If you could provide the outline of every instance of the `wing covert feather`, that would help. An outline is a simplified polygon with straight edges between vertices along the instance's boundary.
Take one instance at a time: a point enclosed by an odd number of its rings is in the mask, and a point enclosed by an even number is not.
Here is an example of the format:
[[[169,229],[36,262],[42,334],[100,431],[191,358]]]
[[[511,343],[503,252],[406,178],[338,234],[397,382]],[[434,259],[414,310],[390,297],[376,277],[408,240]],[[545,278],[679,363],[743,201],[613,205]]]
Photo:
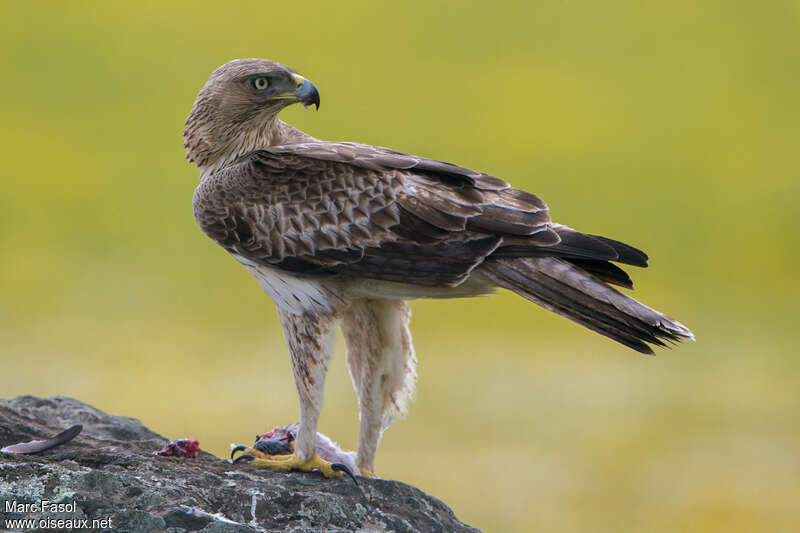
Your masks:
[[[552,245],[560,239],[552,230],[547,205],[535,195],[512,187],[501,179],[444,162],[421,158],[383,148],[351,143],[316,142],[274,147],[251,154],[238,163],[205,177],[194,195],[195,215],[202,229],[229,252],[300,275],[338,273],[428,285],[451,286],[462,282],[473,268],[511,236],[531,247]]]

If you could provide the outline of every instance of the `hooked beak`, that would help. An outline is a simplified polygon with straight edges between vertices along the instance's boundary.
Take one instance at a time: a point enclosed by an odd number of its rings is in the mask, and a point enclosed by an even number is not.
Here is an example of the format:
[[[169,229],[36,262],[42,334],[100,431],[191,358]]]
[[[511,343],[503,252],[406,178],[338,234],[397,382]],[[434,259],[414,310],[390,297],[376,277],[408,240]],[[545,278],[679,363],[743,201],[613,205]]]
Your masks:
[[[296,89],[294,93],[298,101],[307,107],[313,103],[318,110],[320,103],[320,96],[318,90],[312,82],[297,74],[291,74],[296,83]]]

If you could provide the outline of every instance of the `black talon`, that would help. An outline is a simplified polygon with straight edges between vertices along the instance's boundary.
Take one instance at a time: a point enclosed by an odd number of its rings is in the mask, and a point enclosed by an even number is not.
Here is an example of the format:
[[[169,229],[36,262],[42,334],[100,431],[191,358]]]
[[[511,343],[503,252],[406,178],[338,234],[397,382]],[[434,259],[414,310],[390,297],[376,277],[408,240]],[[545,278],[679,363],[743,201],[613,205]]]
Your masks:
[[[248,448],[247,447],[243,445],[238,445],[233,448],[232,447],[230,458],[233,459],[233,456],[235,452],[239,451],[243,451]]]
[[[352,480],[358,487],[358,483],[353,473],[347,466],[342,463],[332,463],[331,466],[332,470],[336,471],[340,471],[346,473]]]
[[[235,464],[240,461],[244,460],[251,461],[255,459],[255,457],[251,455],[247,454],[243,454],[232,460],[232,464]]]

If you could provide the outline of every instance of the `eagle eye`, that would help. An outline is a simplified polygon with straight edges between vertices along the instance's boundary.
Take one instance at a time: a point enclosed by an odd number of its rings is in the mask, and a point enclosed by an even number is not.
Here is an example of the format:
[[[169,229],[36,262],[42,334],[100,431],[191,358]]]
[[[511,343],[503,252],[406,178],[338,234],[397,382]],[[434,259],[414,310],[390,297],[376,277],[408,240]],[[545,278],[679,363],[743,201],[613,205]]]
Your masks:
[[[266,89],[269,85],[269,80],[265,77],[258,77],[253,79],[252,83],[253,87],[257,90],[262,90]]]

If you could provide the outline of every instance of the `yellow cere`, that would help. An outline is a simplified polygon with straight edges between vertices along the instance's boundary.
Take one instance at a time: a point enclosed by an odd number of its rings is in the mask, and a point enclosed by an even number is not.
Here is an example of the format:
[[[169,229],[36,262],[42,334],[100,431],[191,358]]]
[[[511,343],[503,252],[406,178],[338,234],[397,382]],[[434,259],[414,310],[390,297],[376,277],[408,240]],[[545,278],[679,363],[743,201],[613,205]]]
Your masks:
[[[292,77],[295,81],[297,88],[300,88],[306,80],[304,77],[297,74],[292,74]]]

